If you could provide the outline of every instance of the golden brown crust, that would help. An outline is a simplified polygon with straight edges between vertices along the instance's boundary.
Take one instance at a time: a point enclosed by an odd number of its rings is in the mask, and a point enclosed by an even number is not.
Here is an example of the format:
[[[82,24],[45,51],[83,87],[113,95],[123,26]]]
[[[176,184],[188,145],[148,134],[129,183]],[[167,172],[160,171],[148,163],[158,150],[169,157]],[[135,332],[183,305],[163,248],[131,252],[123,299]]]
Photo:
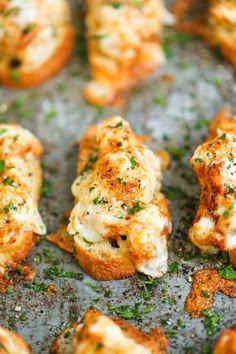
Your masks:
[[[213,352],[213,354],[236,354],[236,326],[232,326],[232,327],[226,329],[222,331],[221,332],[217,338]]]
[[[73,253],[74,249],[74,242],[73,237],[68,234],[67,229],[68,224],[62,224],[59,228],[56,233],[48,235],[47,238],[49,241],[54,243],[62,249],[70,253]]]
[[[98,310],[94,308],[90,308],[85,314],[84,318],[80,324],[73,323],[70,328],[67,328],[60,333],[54,340],[50,349],[50,354],[73,354],[78,353],[77,347],[82,343],[85,338],[86,341],[89,337],[90,345],[91,354],[94,350],[94,348],[99,340],[95,335],[90,337],[89,333],[87,331],[90,326],[96,323],[99,318],[100,318],[101,314]],[[150,333],[144,333],[126,321],[120,318],[114,317],[109,316],[108,318],[115,324],[120,327],[124,336],[128,338],[133,339],[136,343],[141,345],[150,351],[151,354],[165,354],[167,351],[168,341],[163,331],[159,328],[155,328],[150,331]]]
[[[81,241],[77,242],[75,238],[75,247],[76,249],[75,256],[78,261],[83,269],[92,277],[98,280],[106,280],[119,279],[124,278],[130,276],[135,273],[135,267],[126,251],[122,252],[116,252],[116,249],[111,248],[108,250],[98,250],[97,246],[87,245],[85,241]]]
[[[228,280],[220,276],[217,270],[208,268],[207,269],[203,269],[194,273],[190,292],[187,297],[185,303],[185,310],[193,317],[200,317],[203,310],[212,307],[214,299],[215,292],[219,291],[231,297],[236,297],[236,280]]]
[[[27,71],[19,68],[17,71],[17,79],[13,79],[11,74],[11,70],[9,67],[7,62],[3,62],[0,66],[0,83],[11,88],[28,88],[42,83],[47,80],[52,76],[56,74],[65,64],[68,60],[72,51],[73,47],[74,37],[74,30],[72,26],[67,26],[69,28],[65,29],[63,37],[60,44],[56,50],[53,54],[47,61],[42,63],[38,68],[31,71]]]
[[[93,81],[86,86],[84,90],[84,96],[91,104],[98,105],[107,105],[113,103],[121,91],[126,90],[143,80],[158,66],[164,61],[164,56],[161,49],[160,36],[161,28],[164,21],[165,13],[163,2],[159,0],[155,2],[145,1],[141,2],[140,6],[146,9],[141,12],[137,10],[137,6],[131,2],[127,2],[121,1],[121,6],[116,8],[102,0],[96,1],[87,0],[87,42],[89,61],[91,74]],[[109,53],[107,50],[106,38],[111,40]],[[142,26],[146,26],[146,31],[140,30]],[[122,20],[117,21],[118,17]]]
[[[14,332],[6,329],[1,326],[0,327],[0,354],[7,354],[5,353],[14,354],[30,354],[32,353],[30,347],[21,336]]]
[[[4,272],[5,268],[13,269],[18,265],[21,260],[25,258],[40,235],[44,233],[45,227],[41,219],[37,209],[37,204],[40,193],[42,178],[42,173],[39,161],[39,157],[42,152],[42,147],[37,138],[30,133],[19,126],[7,124],[2,124],[0,127],[2,133],[0,137],[0,158],[4,163],[4,167],[0,172],[0,227],[1,231],[0,238],[0,272]]]

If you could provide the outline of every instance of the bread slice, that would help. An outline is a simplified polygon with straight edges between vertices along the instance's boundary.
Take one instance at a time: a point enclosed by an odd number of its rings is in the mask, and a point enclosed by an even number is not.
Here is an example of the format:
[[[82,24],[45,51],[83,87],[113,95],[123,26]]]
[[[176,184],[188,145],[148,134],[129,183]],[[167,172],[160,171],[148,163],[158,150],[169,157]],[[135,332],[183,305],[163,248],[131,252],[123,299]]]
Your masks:
[[[78,176],[71,188],[75,198],[75,206],[71,213],[67,232],[62,228],[55,234],[48,237],[50,241],[56,243],[62,248],[69,251],[73,248],[75,256],[81,266],[88,274],[96,279],[103,280],[119,279],[129,276],[138,271],[152,277],[161,277],[167,270],[167,238],[171,228],[171,224],[167,201],[160,191],[161,185],[161,171],[168,163],[167,155],[159,152],[157,157],[151,150],[144,146],[141,138],[133,133],[128,123],[120,117],[111,117],[101,122],[98,126],[89,126],[81,140],[78,161]]]
[[[161,38],[162,27],[164,23],[168,23],[173,21],[172,17],[167,13],[162,0],[158,0],[154,1],[150,0],[146,1],[142,0],[138,2],[123,0],[118,3],[113,0],[109,2],[102,0],[86,0],[87,11],[86,16],[87,38],[88,55],[92,80],[84,89],[85,98],[91,103],[95,105],[104,105],[113,103],[119,93],[135,85],[139,82],[143,80],[164,61],[164,56],[161,45]]]
[[[40,235],[45,234],[46,230],[45,226],[38,212],[37,205],[40,193],[42,178],[42,173],[39,161],[39,158],[42,152],[42,147],[37,138],[28,131],[19,126],[8,124],[1,124],[0,129],[1,133],[0,138],[0,158],[1,162],[0,181],[0,231],[0,273],[3,274],[5,270],[14,269],[27,255]]]
[[[233,66],[236,66],[235,26],[235,22],[234,18],[236,13],[236,7],[235,2],[228,0],[217,1],[213,0],[205,1],[185,0],[187,1],[176,0],[174,3],[173,12],[176,17],[176,28],[180,30],[203,38],[210,46],[219,48],[224,56],[230,61]]]
[[[167,348],[168,342],[166,337],[160,328],[153,329],[149,334],[144,333],[123,319],[104,316],[98,310],[90,308],[86,313],[81,323],[76,325],[75,323],[70,327],[65,329],[57,336],[52,344],[50,352],[52,354],[74,354],[97,353],[99,346],[99,351],[101,354],[105,353],[128,354],[132,353],[155,354],[163,354],[167,352]],[[115,336],[119,336],[120,343],[116,343]],[[94,324],[97,328],[93,328]],[[112,334],[110,338],[110,330]]]
[[[28,88],[39,84],[45,81],[58,72],[64,65],[67,61],[72,51],[74,39],[74,30],[70,22],[69,7],[65,0],[54,1],[44,0],[34,0],[27,6],[22,2],[17,11],[11,11],[11,5],[6,3],[5,8],[1,16],[6,30],[0,38],[0,49],[1,53],[0,64],[0,84],[14,88]],[[34,15],[34,22],[27,23],[28,11],[31,11],[31,16]],[[17,20],[20,15],[21,21]],[[7,16],[3,13],[10,13]]]
[[[6,329],[1,326],[0,327],[0,354],[7,354],[5,353],[14,354],[31,354],[32,352],[29,346],[21,336],[14,332]]]

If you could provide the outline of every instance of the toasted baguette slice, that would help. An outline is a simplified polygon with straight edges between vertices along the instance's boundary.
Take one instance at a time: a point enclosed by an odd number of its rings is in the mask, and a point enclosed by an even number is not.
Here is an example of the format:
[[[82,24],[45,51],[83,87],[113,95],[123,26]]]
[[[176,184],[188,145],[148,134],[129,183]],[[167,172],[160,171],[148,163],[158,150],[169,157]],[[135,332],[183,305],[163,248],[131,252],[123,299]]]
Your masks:
[[[13,11],[11,7],[11,3],[0,0],[0,9],[2,7],[0,14],[0,21],[4,23],[3,31],[0,35],[0,49],[1,53],[0,62],[0,83],[9,87],[16,88],[26,88],[37,85],[43,82],[59,71],[63,67],[70,55],[73,47],[74,31],[71,23],[68,4],[65,0],[34,0],[27,4],[23,0],[19,2],[19,7]]]
[[[213,352],[213,354],[236,354],[236,326],[231,326],[231,327],[224,330],[220,332],[220,334],[217,338]]]
[[[148,334],[142,332],[128,322],[118,318],[104,316],[97,309],[89,309],[86,313],[81,323],[77,324],[73,324],[71,328],[66,328],[54,341],[51,347],[51,354],[94,354],[98,352],[98,348],[100,354],[162,354],[166,353],[168,342],[163,332],[158,328],[154,329]]]
[[[30,251],[38,237],[46,232],[45,226],[38,212],[37,205],[40,193],[42,177],[42,173],[39,161],[39,158],[42,152],[42,147],[37,138],[28,131],[19,126],[7,124],[0,124],[0,158],[1,162],[0,181],[0,242],[0,273],[4,273],[5,269],[14,268],[18,265],[21,260],[25,258]]]
[[[1,326],[0,327],[0,354],[32,354],[31,350],[29,346],[21,336],[14,332],[6,329]]]
[[[121,0],[117,7],[117,2],[113,0],[109,2],[104,0],[86,0],[87,10],[86,18],[87,32],[87,39],[88,55],[92,80],[84,89],[85,98],[91,103],[95,105],[102,105],[111,104],[120,92],[133,86],[144,79],[155,69],[164,62],[164,55],[162,50],[160,38],[163,24],[173,22],[171,15],[166,10],[162,0],[141,0],[138,4],[133,1]]]
[[[162,166],[167,164],[167,157],[164,153],[156,155],[143,144],[139,136],[132,132],[128,123],[120,117],[112,117],[105,120],[98,125],[89,127],[82,138],[80,145],[80,152],[78,162],[78,177],[71,188],[75,198],[75,206],[71,213],[67,233],[62,227],[57,234],[49,236],[48,239],[66,250],[74,248],[74,253],[82,268],[91,276],[100,280],[118,279],[129,276],[137,271],[152,277],[160,277],[167,271],[167,238],[171,228],[171,223],[166,198],[160,193],[161,183],[161,172]],[[73,239],[73,246],[71,242],[71,235]]]
[[[224,0],[220,1],[212,0],[207,1],[203,0],[199,1],[191,0],[184,1],[180,0],[176,0],[174,6],[173,11],[177,19],[176,24],[177,29],[179,29],[188,33],[202,37],[210,46],[218,47],[226,58],[236,67],[236,29],[236,3],[230,0]]]
[[[215,116],[209,126],[209,136],[206,141],[197,148],[189,161],[199,181],[201,188],[201,194],[198,209],[189,233],[190,240],[203,252],[210,253],[216,253],[221,250],[229,251],[232,263],[236,265],[236,256],[235,215],[236,211],[235,206],[235,193],[234,191],[236,183],[235,171],[236,145],[236,116],[231,116],[230,110],[224,108]]]

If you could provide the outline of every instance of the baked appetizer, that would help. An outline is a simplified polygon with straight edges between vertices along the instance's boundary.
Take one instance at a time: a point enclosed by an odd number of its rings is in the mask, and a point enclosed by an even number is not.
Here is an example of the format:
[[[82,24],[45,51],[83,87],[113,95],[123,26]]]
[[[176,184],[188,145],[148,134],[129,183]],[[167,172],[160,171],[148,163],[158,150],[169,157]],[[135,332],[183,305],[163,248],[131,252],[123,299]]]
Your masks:
[[[31,350],[29,346],[21,336],[14,332],[8,330],[0,326],[0,354],[32,354]]]
[[[218,113],[209,125],[209,135],[208,140],[197,148],[190,160],[191,165],[199,181],[201,188],[200,204],[195,217],[192,228],[190,229],[189,236],[192,242],[204,252],[214,253],[220,250],[225,250],[230,252],[232,262],[236,265],[236,257],[234,256],[236,248],[235,220],[236,212],[235,194],[236,180],[235,168],[236,164],[236,117],[231,117],[228,108]]]
[[[80,152],[78,162],[78,176],[72,186],[72,192],[75,197],[75,206],[71,212],[68,228],[69,237],[73,239],[73,244],[75,251],[75,255],[83,269],[94,278],[102,280],[117,279],[131,275],[136,270],[152,277],[161,277],[167,270],[167,238],[171,228],[171,223],[167,205],[167,201],[160,191],[162,174],[161,169],[161,158],[157,157],[150,149],[143,145],[141,140],[130,128],[129,123],[119,117],[112,117],[103,121],[97,126],[90,126],[83,135],[80,145]],[[58,235],[52,235],[49,239],[68,251],[68,242],[69,238],[62,232]],[[65,240],[63,247],[63,236]]]
[[[50,354],[97,354],[95,353],[104,354],[162,354],[166,353],[167,344],[167,340],[163,332],[159,328],[153,329],[148,335],[142,332],[127,322],[119,318],[110,317],[103,315],[96,309],[89,309],[86,313],[81,323],[76,323],[71,327],[65,329],[54,341],[51,347]]]
[[[217,339],[213,353],[214,354],[236,354],[236,326],[232,326],[232,327],[226,329],[221,332]]]
[[[179,21],[177,21],[177,28],[202,37],[212,46],[219,47],[226,58],[236,67],[236,5],[235,1],[229,0],[207,0],[209,1],[201,0],[202,1],[189,0],[185,1],[177,0],[175,4],[174,12]],[[183,20],[183,18],[189,11],[191,14],[191,20]]]
[[[46,230],[37,208],[37,204],[40,192],[42,176],[39,158],[42,152],[42,148],[37,138],[28,131],[16,125],[4,124],[0,124],[0,273],[3,273],[7,269],[15,268],[20,261],[25,258],[30,251],[39,236],[45,234]]]
[[[60,70],[67,60],[72,50],[74,33],[71,24],[69,6],[66,0],[33,0],[29,1],[21,0],[0,0],[0,83],[7,86],[17,88],[24,88],[36,85],[46,80]]]
[[[88,55],[92,80],[85,88],[84,95],[89,102],[95,105],[104,105],[112,103],[120,92],[134,85],[145,78],[164,61],[164,56],[161,45],[161,38],[162,27],[164,23],[173,23],[173,18],[164,7],[163,0],[141,0],[137,1],[129,0],[123,0],[119,1],[111,0],[86,0],[87,10],[86,20],[87,34],[87,41]]]

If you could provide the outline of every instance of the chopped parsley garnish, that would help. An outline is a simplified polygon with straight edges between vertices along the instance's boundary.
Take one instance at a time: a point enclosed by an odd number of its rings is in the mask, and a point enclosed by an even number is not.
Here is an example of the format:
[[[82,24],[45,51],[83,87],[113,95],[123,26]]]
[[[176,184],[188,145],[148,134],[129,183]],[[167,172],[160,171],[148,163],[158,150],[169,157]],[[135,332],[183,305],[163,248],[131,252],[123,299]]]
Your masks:
[[[9,352],[5,345],[1,342],[0,343],[0,348],[3,349],[6,353],[10,353]]]
[[[230,203],[232,204],[225,210],[223,214],[223,218],[227,218],[228,217],[230,213],[233,209],[235,205],[235,202],[232,202],[234,203]]]
[[[45,283],[44,282],[40,282],[36,280],[35,280],[28,286],[27,284],[27,287],[31,288],[36,292],[38,292],[43,291],[43,292],[47,291],[47,287]]]
[[[0,172],[3,172],[5,168],[5,160],[2,160],[1,158],[0,163]]]
[[[221,140],[225,140],[226,138],[226,133],[225,133],[218,138]]]
[[[44,269],[44,274],[45,274],[47,278],[52,279],[56,278],[54,277],[63,278],[70,278],[72,279],[77,278],[77,274],[75,272],[69,271],[60,270],[58,267],[53,265],[54,266],[49,267]]]
[[[199,130],[208,124],[208,120],[204,117],[200,117],[202,118],[199,118],[195,124],[195,129]]]
[[[49,121],[53,119],[57,116],[57,111],[53,108],[51,109],[50,110],[46,112],[45,117],[47,121]]]
[[[213,335],[217,332],[220,319],[221,319],[221,316],[214,312],[213,310],[209,309],[203,309],[201,313],[205,316],[204,321],[204,325],[206,329],[208,335]]]
[[[97,293],[100,293],[101,291],[101,290],[97,285],[96,283],[90,281],[86,281],[84,284],[89,287]]]
[[[95,205],[102,204],[106,204],[109,202],[107,201],[102,197],[100,196],[102,195],[98,195],[94,200],[93,198],[93,202]]]
[[[49,180],[44,179],[42,184],[41,191],[41,196],[44,197],[48,196],[49,195],[52,184],[51,183]]]
[[[145,314],[149,313],[153,310],[154,306],[153,305],[149,305],[144,307],[142,307],[141,303],[136,303],[133,308],[132,306],[127,304],[118,306],[113,305],[109,305],[109,307],[108,307],[110,311],[117,314],[126,319],[142,319]]]
[[[194,159],[193,160],[192,166],[193,168],[196,164],[197,163],[204,163],[204,160],[200,158],[196,158]]]
[[[205,290],[201,290],[201,296],[206,298],[210,298],[210,297],[209,293]]]
[[[20,80],[19,71],[15,68],[11,68],[10,71],[10,79],[15,82],[18,82]]]
[[[115,179],[117,180],[119,184],[123,184],[125,187],[127,183],[125,181],[124,182],[122,178],[118,177]]]
[[[167,101],[165,97],[161,96],[156,96],[155,98],[154,96],[153,103],[162,107],[166,105]]]
[[[185,192],[179,187],[178,186],[174,186],[166,185],[168,186],[164,186],[164,192],[167,198],[170,200],[174,201],[182,198],[186,196]]]
[[[135,159],[133,155],[130,159],[131,167],[131,169],[135,169],[136,165],[137,165],[137,161]]]
[[[114,216],[119,219],[124,219],[125,217],[125,215],[121,212],[118,213]]]
[[[0,135],[1,135],[8,131],[8,129],[4,128],[0,128]]]
[[[178,274],[179,272],[179,268],[180,266],[178,262],[172,262],[169,266],[168,272],[173,273],[174,273]]]
[[[3,183],[4,185],[15,186],[14,184],[14,180],[13,180],[9,177],[8,176],[3,179]]]
[[[18,209],[16,205],[15,206],[11,200],[7,206],[6,205],[4,209],[5,213],[8,213],[12,210],[17,211]]]
[[[95,350],[97,350],[101,349],[104,345],[102,342],[97,342],[95,348]]]
[[[111,125],[107,126],[110,128],[114,128],[123,127],[123,121],[119,121],[116,125],[112,126]]]
[[[125,203],[122,204],[122,208],[126,211],[127,211],[129,215],[131,215],[135,214],[135,213],[140,211],[146,208],[145,207],[145,206],[140,205],[141,202],[139,201],[137,201],[134,203],[132,208],[128,207],[129,206]]]
[[[236,271],[233,267],[232,264],[222,267],[218,272],[220,276],[221,275],[224,278],[228,280],[235,280],[236,278]]]

